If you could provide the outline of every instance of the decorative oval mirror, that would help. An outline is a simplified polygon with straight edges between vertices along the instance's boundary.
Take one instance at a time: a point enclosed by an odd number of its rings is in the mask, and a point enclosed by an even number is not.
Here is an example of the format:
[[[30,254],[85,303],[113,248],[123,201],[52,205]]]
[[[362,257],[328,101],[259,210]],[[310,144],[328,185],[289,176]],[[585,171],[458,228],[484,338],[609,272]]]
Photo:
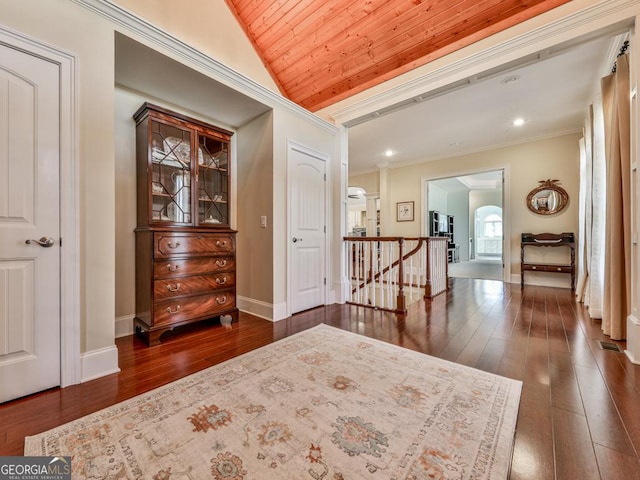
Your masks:
[[[569,197],[566,191],[556,183],[560,181],[548,179],[539,182],[541,185],[530,192],[527,198],[527,206],[534,213],[542,215],[550,215],[560,212],[568,203]]]

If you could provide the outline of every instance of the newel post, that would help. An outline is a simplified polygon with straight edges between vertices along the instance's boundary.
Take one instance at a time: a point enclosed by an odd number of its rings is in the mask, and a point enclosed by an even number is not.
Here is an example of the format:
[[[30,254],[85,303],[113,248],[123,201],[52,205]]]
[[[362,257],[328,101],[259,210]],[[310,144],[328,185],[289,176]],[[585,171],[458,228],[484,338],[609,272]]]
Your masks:
[[[404,271],[403,248],[404,238],[400,237],[398,240],[399,249],[398,276],[398,292],[397,299],[396,312],[404,314],[407,312],[406,307],[404,291]]]
[[[431,298],[432,294],[432,288],[431,255],[431,238],[427,236],[426,241],[426,253],[425,258],[426,256],[425,275],[425,292],[424,299]]]

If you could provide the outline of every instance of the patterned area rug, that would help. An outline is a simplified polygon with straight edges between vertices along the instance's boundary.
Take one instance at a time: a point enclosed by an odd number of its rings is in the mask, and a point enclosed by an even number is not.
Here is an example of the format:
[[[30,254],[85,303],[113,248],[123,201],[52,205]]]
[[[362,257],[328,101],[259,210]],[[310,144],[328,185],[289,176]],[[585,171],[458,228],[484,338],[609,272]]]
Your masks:
[[[321,325],[121,403],[25,440],[25,455],[72,455],[73,478],[214,479],[218,480],[273,479],[345,480],[360,479],[500,479],[508,477],[521,383],[330,327]]]

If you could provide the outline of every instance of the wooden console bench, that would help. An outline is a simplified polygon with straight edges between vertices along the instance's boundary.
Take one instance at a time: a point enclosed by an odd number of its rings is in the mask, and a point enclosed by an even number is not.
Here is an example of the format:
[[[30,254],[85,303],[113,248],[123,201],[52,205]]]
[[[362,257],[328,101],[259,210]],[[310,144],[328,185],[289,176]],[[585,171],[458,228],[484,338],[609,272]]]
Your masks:
[[[563,233],[559,234],[547,233],[537,234],[527,233],[523,233],[521,240],[521,287],[524,287],[524,275],[525,271],[535,271],[553,273],[566,273],[571,275],[571,289],[575,291],[575,238],[574,233]],[[568,247],[570,250],[570,263],[559,264],[551,263],[529,262],[525,261],[525,247]]]

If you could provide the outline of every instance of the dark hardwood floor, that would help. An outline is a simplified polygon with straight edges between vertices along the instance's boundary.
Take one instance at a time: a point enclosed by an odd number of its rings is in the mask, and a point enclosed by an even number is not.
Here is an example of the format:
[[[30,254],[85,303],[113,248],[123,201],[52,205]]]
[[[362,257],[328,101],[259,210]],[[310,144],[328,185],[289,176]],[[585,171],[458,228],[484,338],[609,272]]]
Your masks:
[[[0,405],[0,455],[22,455],[24,437],[38,433],[313,326],[323,323],[463,364],[524,381],[510,479],[607,480],[640,478],[640,366],[632,365],[623,353],[601,349],[596,340],[611,341],[601,333],[599,322],[590,320],[583,306],[575,303],[569,290],[514,285],[495,281],[452,279],[450,291],[430,301],[413,303],[405,317],[355,306],[335,305],[307,311],[275,324],[243,313],[239,322],[226,327],[217,323],[187,327],[167,337],[159,347],[146,348],[136,336],[118,339],[120,373],[68,388],[51,390]],[[624,349],[624,342],[616,342]]]

